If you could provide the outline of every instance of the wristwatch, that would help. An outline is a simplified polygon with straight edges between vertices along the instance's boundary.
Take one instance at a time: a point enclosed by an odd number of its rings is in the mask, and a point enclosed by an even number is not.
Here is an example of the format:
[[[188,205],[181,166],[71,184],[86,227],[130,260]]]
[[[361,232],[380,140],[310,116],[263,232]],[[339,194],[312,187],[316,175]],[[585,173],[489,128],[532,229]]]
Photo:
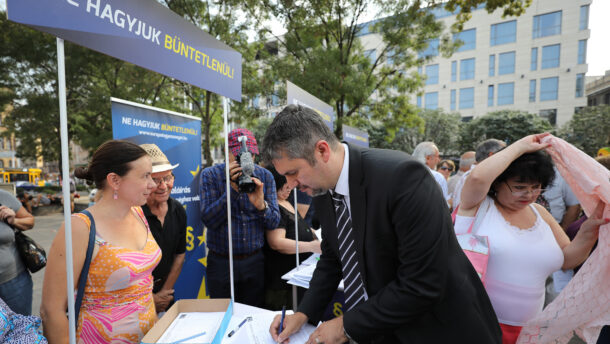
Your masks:
[[[357,344],[357,342],[352,339],[346,331],[344,327],[343,328],[343,333],[344,335],[348,340],[350,344]]]
[[[266,200],[264,202],[264,208],[261,210],[259,210],[261,213],[266,211],[268,207],[268,204]]]

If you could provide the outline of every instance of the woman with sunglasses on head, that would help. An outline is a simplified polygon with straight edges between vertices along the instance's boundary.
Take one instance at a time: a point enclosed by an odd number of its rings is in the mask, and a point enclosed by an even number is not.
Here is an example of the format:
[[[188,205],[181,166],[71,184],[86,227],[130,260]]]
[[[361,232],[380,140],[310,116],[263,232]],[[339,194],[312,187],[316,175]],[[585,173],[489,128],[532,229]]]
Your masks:
[[[537,198],[552,181],[554,174],[552,159],[542,151],[546,146],[539,141],[548,134],[539,134],[525,137],[479,163],[465,182],[455,223],[456,234],[466,233],[476,217],[482,217],[475,234],[488,237],[490,247],[485,286],[503,331],[503,343],[515,343],[523,325],[543,309],[546,277],[559,269],[571,269],[585,260],[597,238],[600,225],[607,222],[601,218],[601,207],[582,227],[579,233],[572,242],[549,212],[535,202]],[[480,208],[486,213],[476,214],[482,204],[488,205]]]
[[[437,167],[437,171],[442,174],[445,178],[447,181],[451,175],[451,174],[455,169],[455,164],[452,160],[446,159],[438,163]]]

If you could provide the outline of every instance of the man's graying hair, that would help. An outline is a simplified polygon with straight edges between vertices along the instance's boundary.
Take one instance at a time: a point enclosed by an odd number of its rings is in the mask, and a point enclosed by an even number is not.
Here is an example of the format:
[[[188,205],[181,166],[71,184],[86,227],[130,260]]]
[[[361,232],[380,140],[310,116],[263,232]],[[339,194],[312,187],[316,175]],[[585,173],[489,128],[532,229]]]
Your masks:
[[[426,164],[426,157],[431,155],[435,155],[437,150],[439,149],[437,147],[433,142],[429,141],[426,141],[419,143],[415,148],[412,155],[415,160],[422,162],[420,163]]]
[[[476,147],[475,158],[476,162],[478,163],[484,160],[488,157],[490,153],[496,153],[507,145],[504,142],[497,139],[489,139],[482,142]]]
[[[276,116],[267,130],[263,139],[262,156],[264,162],[269,163],[275,159],[279,159],[285,156],[291,159],[304,159],[308,161],[310,165],[314,165],[316,161],[314,157],[315,144],[320,140],[324,140],[328,142],[330,147],[334,150],[338,147],[339,141],[323,120],[320,115],[310,108],[298,105],[288,105]]]

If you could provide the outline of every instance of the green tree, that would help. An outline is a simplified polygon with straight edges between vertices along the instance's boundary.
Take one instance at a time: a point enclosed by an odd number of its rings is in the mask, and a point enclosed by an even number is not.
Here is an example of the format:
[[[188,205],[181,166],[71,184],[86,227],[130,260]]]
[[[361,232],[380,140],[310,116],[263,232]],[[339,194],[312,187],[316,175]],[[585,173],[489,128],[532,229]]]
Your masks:
[[[418,52],[424,51],[432,39],[440,37],[439,51],[446,57],[457,47],[430,9],[441,7],[459,13],[455,31],[468,18],[471,9],[485,2],[488,12],[503,7],[505,15],[519,15],[528,4],[530,0],[451,0],[447,2],[436,1],[388,0],[346,0],[298,2],[286,0],[276,2],[263,2],[249,5],[248,9],[253,18],[271,19],[281,22],[288,32],[268,42],[269,50],[279,51],[279,54],[266,54],[263,58],[278,81],[289,80],[334,107],[336,116],[335,133],[340,138],[342,125],[349,117],[367,115],[366,120],[384,123],[391,135],[406,123],[416,123],[414,107],[408,106],[407,95],[418,91],[423,82],[417,73],[406,72],[413,67],[422,66],[430,57],[419,56]],[[374,52],[364,50],[359,37],[365,31],[372,31],[381,36],[383,44]],[[372,8],[379,8],[378,18],[384,18],[366,26],[359,24],[365,12]],[[263,27],[260,31],[260,39],[265,41],[270,30]]]
[[[562,127],[559,132],[559,136],[593,157],[600,148],[610,146],[610,106],[606,105],[587,107],[574,114],[571,120]]]
[[[549,131],[553,129],[550,123],[546,120],[537,115],[521,111],[509,110],[501,110],[478,117],[467,123],[462,123],[459,144],[462,151],[474,150],[479,142],[492,138],[498,139],[510,144],[527,135]]]

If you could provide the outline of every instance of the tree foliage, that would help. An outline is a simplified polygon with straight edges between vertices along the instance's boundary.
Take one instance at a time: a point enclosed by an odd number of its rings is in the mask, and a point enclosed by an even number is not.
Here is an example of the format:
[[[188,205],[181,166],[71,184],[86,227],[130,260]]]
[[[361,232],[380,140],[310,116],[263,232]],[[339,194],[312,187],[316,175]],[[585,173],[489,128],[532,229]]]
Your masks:
[[[527,135],[549,131],[553,128],[549,122],[538,115],[521,111],[507,110],[501,110],[478,117],[467,123],[463,123],[461,127],[461,136],[459,142],[461,151],[475,150],[477,144],[487,139],[494,138],[510,144]]]
[[[610,106],[606,105],[587,107],[574,114],[572,118],[559,132],[559,136],[593,157],[600,148],[610,146]]]

